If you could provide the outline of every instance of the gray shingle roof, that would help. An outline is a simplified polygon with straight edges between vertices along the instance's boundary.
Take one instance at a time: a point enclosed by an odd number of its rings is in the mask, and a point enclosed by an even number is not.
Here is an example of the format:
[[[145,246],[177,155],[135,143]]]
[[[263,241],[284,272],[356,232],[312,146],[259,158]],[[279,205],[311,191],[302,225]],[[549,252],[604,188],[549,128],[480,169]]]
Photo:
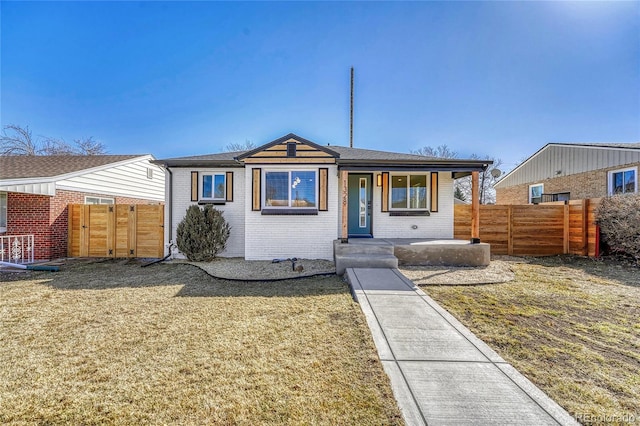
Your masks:
[[[70,155],[58,155],[54,156],[0,156],[0,179],[38,178],[39,177],[52,177],[85,170],[135,158],[142,155],[96,155],[92,156]]]
[[[193,156],[177,157],[155,160],[158,162],[189,161],[234,161],[237,156],[249,151],[235,151],[233,152],[225,152],[214,154],[197,155]]]
[[[217,154],[172,158],[157,160],[155,164],[163,164],[170,167],[243,167],[242,159],[247,156],[273,145],[292,138],[322,149],[336,157],[336,161],[339,166],[357,168],[362,168],[368,166],[379,166],[392,167],[396,165],[407,168],[412,165],[418,167],[434,166],[444,170],[476,170],[491,162],[487,160],[453,159],[447,159],[410,154],[330,145],[322,146],[291,133],[287,135],[252,150],[236,152],[225,152]]]
[[[377,160],[416,161],[423,162],[429,160],[441,160],[434,157],[430,157],[412,154],[407,154],[394,152],[373,150],[367,149],[336,146],[329,146],[332,150],[340,154],[340,160],[369,160],[373,161]]]
[[[634,149],[640,149],[640,143],[617,143],[595,142],[588,143],[576,142],[553,142],[548,145],[566,145],[583,146],[596,147],[611,148]]]
[[[385,151],[381,151],[365,149],[336,146],[330,145],[329,149],[339,154],[339,159],[345,161],[353,160],[372,161],[415,161],[419,162],[432,161],[442,161],[443,159],[412,154],[408,154]],[[226,152],[214,154],[180,157],[156,160],[156,163],[172,165],[192,165],[196,163],[201,163],[234,162],[235,158],[250,151],[238,151],[236,152]]]

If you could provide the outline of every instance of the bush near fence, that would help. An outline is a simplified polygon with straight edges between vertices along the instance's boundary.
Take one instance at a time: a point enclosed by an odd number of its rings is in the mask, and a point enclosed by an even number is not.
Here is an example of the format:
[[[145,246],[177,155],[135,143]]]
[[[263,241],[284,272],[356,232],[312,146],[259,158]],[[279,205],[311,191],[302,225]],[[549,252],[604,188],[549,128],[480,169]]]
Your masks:
[[[640,264],[640,194],[629,194],[627,195],[617,195],[602,200],[596,212],[597,222],[601,230],[602,240],[605,245],[612,254],[619,254],[633,258],[636,263]]]
[[[595,211],[601,199],[571,200],[567,205],[563,202],[534,205],[480,205],[480,240],[491,245],[491,253],[500,255],[533,256],[544,256],[562,254],[569,254],[597,256],[597,233],[595,219]],[[469,239],[471,235],[471,205],[456,205],[454,212],[454,239]]]

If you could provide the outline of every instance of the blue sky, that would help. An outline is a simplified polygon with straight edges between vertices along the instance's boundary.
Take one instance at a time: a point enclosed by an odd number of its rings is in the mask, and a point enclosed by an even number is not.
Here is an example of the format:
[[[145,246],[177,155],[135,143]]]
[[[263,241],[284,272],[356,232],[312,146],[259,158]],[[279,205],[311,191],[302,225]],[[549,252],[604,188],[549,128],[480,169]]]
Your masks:
[[[292,131],[319,144],[349,145],[349,68],[355,66],[355,147],[406,152],[423,147],[445,144],[465,157],[473,153],[503,158],[506,171],[548,142],[631,142],[640,140],[640,2],[231,2],[1,2],[0,124],[28,125],[35,134],[66,139],[91,136],[107,145],[110,153],[150,153],[159,158],[220,152],[226,144],[248,140],[261,145]]]

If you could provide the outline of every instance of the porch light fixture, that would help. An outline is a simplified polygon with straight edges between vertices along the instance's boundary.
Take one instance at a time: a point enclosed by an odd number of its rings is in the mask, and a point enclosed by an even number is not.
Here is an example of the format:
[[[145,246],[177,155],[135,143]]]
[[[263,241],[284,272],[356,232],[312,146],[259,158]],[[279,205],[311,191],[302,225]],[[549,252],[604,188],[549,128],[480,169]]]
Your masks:
[[[376,185],[379,187],[383,186],[382,185],[382,174],[377,174],[376,177]]]

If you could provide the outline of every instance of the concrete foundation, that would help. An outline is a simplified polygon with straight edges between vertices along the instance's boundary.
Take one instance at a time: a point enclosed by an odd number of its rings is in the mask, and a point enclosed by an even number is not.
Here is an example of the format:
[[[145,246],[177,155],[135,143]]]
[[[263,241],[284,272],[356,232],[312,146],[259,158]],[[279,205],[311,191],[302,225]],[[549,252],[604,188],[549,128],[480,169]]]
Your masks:
[[[400,265],[431,266],[487,266],[490,262],[490,245],[486,243],[471,244],[467,241],[461,240],[421,240],[399,239],[397,240],[386,240],[394,244],[394,254],[398,259]]]
[[[397,239],[349,239],[348,243],[343,243],[339,240],[334,241],[334,258],[337,274],[342,275],[347,268],[357,267],[362,268],[394,268],[398,265],[431,266],[487,266],[490,262],[490,245],[486,243],[472,244],[468,241],[460,240]]]

